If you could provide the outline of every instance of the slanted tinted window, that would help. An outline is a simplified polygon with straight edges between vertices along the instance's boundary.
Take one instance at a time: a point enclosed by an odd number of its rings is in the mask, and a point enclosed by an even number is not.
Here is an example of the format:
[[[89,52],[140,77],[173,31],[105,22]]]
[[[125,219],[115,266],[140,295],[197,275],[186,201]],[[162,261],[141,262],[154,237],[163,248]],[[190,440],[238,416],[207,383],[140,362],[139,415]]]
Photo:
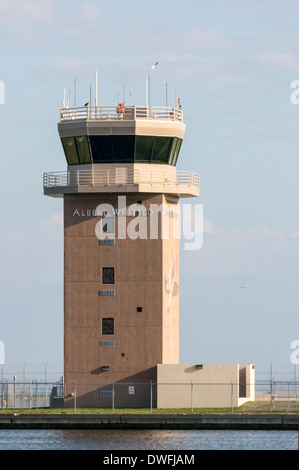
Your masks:
[[[113,335],[114,333],[114,318],[102,318],[102,334],[105,335]]]
[[[118,135],[114,136],[110,135],[106,136],[89,136],[92,155],[93,163],[129,163],[134,161],[134,136],[132,135],[122,136]]]
[[[125,163],[134,161],[134,143],[135,137],[130,135],[126,136],[112,136],[112,158],[115,163]]]
[[[153,145],[153,137],[151,136],[136,136],[135,155],[135,160],[137,161],[141,161],[150,162],[151,160]]]
[[[77,148],[76,146],[75,139],[72,137],[61,138],[64,150],[68,164],[68,165],[79,164],[79,160],[77,152]]]
[[[175,166],[176,165],[179,153],[182,143],[182,139],[177,139],[177,142],[175,150],[173,159],[172,164],[173,165]]]
[[[112,140],[110,135],[106,136],[89,136],[92,156],[93,163],[112,163]]]
[[[159,162],[168,163],[170,151],[171,150],[172,138],[166,137],[156,137],[155,139],[153,152],[152,159],[153,162]]]
[[[102,280],[103,284],[114,284],[114,268],[112,267],[104,267],[102,270]]]
[[[88,140],[87,136],[77,136],[79,137],[75,137],[76,144],[80,162],[81,164],[87,163],[85,164],[91,163],[90,153]]]
[[[176,146],[178,138],[177,140],[177,138],[173,138],[170,152],[169,159],[169,164],[171,164],[172,166],[174,158],[175,154]]]

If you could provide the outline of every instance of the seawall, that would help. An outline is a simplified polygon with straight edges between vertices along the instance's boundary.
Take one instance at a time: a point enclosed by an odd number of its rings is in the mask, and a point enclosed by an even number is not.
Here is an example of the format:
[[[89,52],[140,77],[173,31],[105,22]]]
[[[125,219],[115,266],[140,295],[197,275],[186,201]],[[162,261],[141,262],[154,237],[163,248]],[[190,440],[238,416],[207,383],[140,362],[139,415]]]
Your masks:
[[[24,414],[5,414],[0,415],[0,429],[182,429],[186,430],[190,429],[207,430],[299,430],[299,414],[112,414]]]

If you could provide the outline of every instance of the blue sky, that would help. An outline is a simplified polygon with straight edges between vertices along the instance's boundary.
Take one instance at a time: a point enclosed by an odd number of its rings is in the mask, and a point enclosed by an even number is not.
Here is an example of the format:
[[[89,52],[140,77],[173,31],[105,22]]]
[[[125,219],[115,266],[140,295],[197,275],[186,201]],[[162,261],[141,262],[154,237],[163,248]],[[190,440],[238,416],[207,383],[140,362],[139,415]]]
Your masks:
[[[1,319],[0,338],[5,344],[6,362],[63,362],[63,254],[62,201],[43,196],[42,172],[65,170],[65,162],[57,131],[57,124],[64,89],[72,95],[77,76],[77,104],[83,105],[89,98],[89,87],[94,85],[95,68],[99,74],[99,102],[104,105],[115,105],[124,88],[133,90],[133,104],[145,104],[145,81],[149,65],[158,60],[160,64],[151,75],[151,105],[165,106],[165,87],[167,82],[169,101],[173,105],[176,89],[183,105],[186,133],[177,169],[193,171],[201,175],[201,193],[198,201],[204,206],[205,228],[203,248],[196,252],[181,251],[180,316],[180,346],[182,362],[249,362],[290,367],[291,342],[299,337],[298,319],[299,231],[298,211],[299,201],[298,185],[299,107],[290,102],[291,82],[299,78],[298,1],[256,1],[186,0],[134,1],[0,0],[0,79],[5,85],[5,104],[0,104],[1,210],[0,256],[1,260]]]

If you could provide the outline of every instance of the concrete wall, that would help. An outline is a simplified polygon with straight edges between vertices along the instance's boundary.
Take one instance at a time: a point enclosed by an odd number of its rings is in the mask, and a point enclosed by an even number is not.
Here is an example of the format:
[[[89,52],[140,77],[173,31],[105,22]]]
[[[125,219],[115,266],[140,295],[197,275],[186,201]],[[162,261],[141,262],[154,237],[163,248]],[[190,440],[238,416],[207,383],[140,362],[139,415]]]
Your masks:
[[[254,389],[254,383],[249,386],[248,383],[243,389],[243,393],[248,395],[240,400],[239,396],[240,385],[239,374],[240,368],[239,364],[205,364],[201,365],[189,364],[179,364],[175,365],[165,364],[159,364],[157,367],[157,407],[160,408],[216,408],[235,407],[239,406],[242,402],[254,399],[254,396],[250,395]],[[240,367],[243,368],[243,384],[244,378],[253,380],[253,376],[250,372],[253,366],[249,365]]]

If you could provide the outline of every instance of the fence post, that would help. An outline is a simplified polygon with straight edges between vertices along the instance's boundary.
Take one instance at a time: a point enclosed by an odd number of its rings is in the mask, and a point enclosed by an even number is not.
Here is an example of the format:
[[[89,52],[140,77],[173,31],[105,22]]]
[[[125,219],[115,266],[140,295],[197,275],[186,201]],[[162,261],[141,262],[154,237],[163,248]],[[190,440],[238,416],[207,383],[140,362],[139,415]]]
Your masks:
[[[152,382],[150,379],[150,410],[152,413]]]
[[[5,363],[2,370],[2,407],[3,411],[5,407],[4,406],[4,400],[5,402],[4,397],[4,371],[6,367],[6,363]]]
[[[24,396],[26,396],[26,371],[27,363],[25,363],[23,372],[24,388]]]
[[[191,410],[193,414],[193,384],[191,380]]]
[[[14,408],[16,408],[16,384],[17,378],[18,377],[14,376],[14,390],[13,394],[14,398],[13,402],[14,404]]]
[[[114,413],[114,381],[112,384],[112,410]]]
[[[2,380],[2,409],[4,412],[4,383]]]
[[[36,381],[36,409],[38,409],[38,381]]]
[[[46,363],[45,372],[45,406],[47,406],[47,400],[48,390],[47,386],[48,376],[48,363]]]

